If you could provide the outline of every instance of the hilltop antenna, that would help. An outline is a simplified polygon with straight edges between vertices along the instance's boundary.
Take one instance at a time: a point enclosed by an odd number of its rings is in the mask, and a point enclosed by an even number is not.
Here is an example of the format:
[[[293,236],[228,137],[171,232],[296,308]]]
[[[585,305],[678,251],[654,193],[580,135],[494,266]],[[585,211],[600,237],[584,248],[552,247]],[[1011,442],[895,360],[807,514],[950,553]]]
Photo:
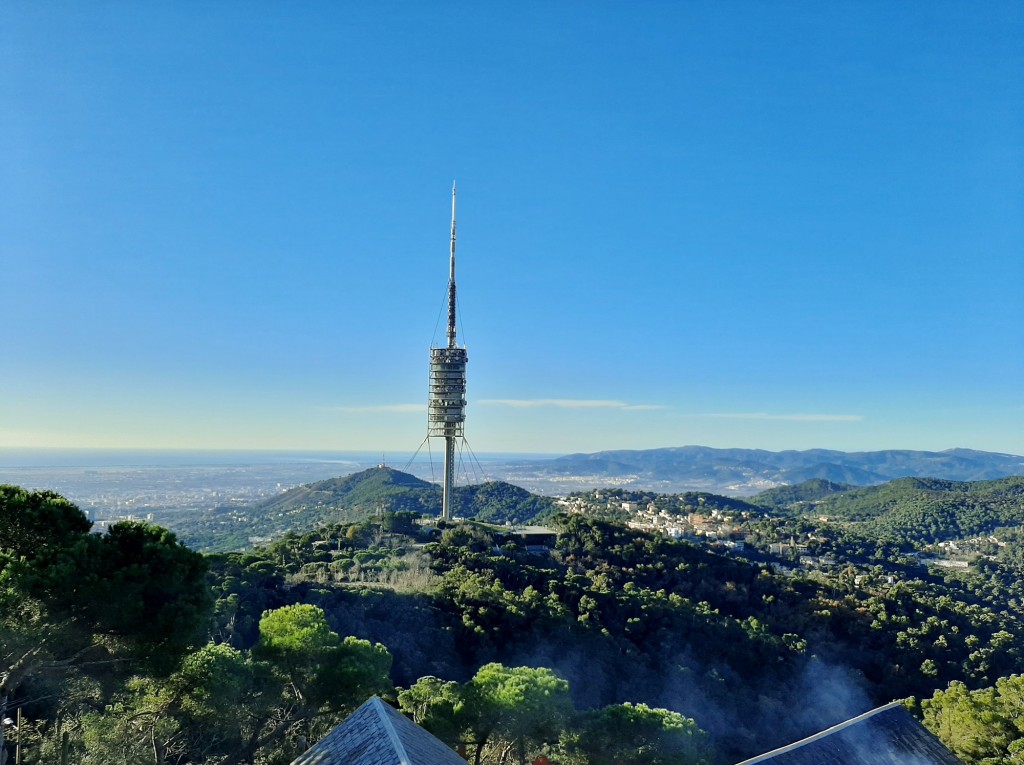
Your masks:
[[[455,440],[464,437],[467,350],[457,346],[456,329],[456,291],[455,268],[456,233],[456,187],[453,181],[448,300],[447,347],[430,348],[428,424],[428,437],[443,437],[445,441],[445,451],[441,518],[446,521],[451,519],[451,501],[455,467]]]
[[[453,180],[450,252],[450,263],[448,293],[448,325],[447,330],[448,348],[456,348],[456,291],[455,268],[456,238],[456,187]]]

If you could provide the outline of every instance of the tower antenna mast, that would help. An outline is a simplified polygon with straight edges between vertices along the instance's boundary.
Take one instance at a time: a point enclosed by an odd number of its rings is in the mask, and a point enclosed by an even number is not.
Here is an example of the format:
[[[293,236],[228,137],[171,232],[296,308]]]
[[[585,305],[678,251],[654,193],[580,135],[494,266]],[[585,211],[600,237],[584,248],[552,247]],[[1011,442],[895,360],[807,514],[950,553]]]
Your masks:
[[[464,437],[467,350],[457,346],[456,327],[456,289],[455,266],[456,230],[456,188],[453,181],[450,257],[449,268],[447,346],[442,348],[431,347],[430,360],[428,420],[428,437],[443,437],[445,441],[445,453],[441,518],[445,520],[451,520],[451,500],[454,481],[455,441],[459,438]]]
[[[450,266],[448,292],[448,319],[447,336],[449,348],[456,348],[456,289],[455,266],[456,244],[456,187],[453,181],[452,197],[451,233],[450,250]]]

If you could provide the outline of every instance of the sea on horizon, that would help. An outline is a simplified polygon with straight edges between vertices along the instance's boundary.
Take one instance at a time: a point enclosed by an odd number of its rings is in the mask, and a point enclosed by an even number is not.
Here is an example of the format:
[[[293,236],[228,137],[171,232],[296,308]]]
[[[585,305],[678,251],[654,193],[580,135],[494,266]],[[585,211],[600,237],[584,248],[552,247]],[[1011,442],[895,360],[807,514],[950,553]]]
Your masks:
[[[304,463],[313,464],[327,463],[353,467],[370,464],[387,464],[398,469],[410,463],[430,463],[432,458],[426,449],[416,453],[408,451],[376,452],[362,451],[165,449],[82,448],[38,447],[24,448],[0,447],[0,468],[87,468],[110,467],[169,467],[292,464]],[[522,459],[541,459],[559,455],[530,453],[478,453],[475,458],[486,462]],[[437,461],[437,455],[433,455],[433,461]]]

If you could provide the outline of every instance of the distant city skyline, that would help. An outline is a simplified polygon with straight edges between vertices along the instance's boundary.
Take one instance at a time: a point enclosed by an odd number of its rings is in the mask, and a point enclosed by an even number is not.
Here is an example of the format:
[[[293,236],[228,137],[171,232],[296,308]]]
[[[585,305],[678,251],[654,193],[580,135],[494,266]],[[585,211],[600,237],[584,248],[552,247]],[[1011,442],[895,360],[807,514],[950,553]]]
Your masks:
[[[1024,6],[1018,3],[665,3],[389,4],[89,4],[13,1],[0,6],[0,333],[0,448],[244,449],[412,453],[426,436],[428,347],[444,343],[451,183],[458,181],[459,340],[469,347],[466,440],[475,452],[562,453],[691,445],[725,448],[873,450],[967,448],[1024,455]]]

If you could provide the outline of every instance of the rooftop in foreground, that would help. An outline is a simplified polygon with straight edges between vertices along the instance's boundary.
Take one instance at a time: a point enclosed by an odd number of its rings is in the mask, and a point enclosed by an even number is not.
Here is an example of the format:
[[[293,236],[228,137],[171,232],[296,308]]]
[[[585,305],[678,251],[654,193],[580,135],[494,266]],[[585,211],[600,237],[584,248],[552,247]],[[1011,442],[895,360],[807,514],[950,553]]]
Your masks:
[[[417,725],[374,695],[316,744],[293,761],[290,765],[466,765],[465,761],[453,750],[431,734]]]
[[[894,702],[846,721],[800,741],[744,761],[737,765],[753,765],[758,762],[770,765],[908,765],[963,765],[960,761],[934,736],[921,725],[899,702]]]

